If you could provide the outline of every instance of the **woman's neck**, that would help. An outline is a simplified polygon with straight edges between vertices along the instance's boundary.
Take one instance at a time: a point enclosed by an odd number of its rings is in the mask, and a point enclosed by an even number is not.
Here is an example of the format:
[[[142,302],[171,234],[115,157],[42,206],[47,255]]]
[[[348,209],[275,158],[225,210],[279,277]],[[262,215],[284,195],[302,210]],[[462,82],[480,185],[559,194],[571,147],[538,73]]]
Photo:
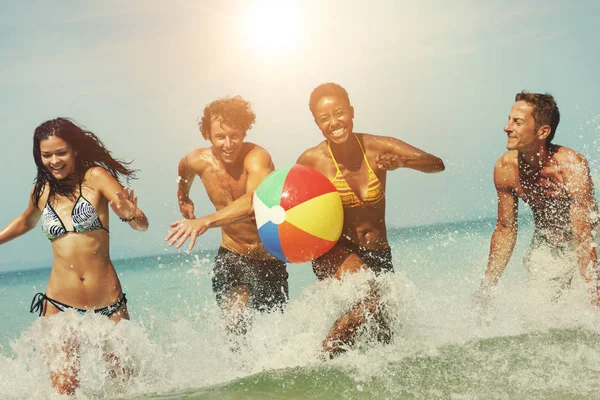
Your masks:
[[[330,147],[333,154],[339,164],[343,164],[347,169],[352,170],[360,169],[363,159],[362,151],[358,141],[359,140],[354,133],[351,133],[345,142],[337,144],[333,142],[329,142]]]
[[[70,175],[63,179],[54,181],[52,194],[56,194],[67,197],[70,197],[75,194],[78,185],[82,182],[82,178],[78,171],[73,171]]]

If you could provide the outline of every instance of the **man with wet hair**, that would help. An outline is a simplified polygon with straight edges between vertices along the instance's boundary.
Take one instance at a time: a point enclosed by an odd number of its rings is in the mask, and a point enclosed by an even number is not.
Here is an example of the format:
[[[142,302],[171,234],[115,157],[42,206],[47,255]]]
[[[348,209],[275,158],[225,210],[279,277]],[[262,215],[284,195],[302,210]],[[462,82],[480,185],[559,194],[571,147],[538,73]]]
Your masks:
[[[497,160],[494,170],[494,181],[498,197],[498,211],[497,222],[492,236],[488,262],[478,295],[480,299],[488,299],[488,289],[496,285],[512,254],[516,242],[518,227],[518,198],[529,205],[533,213],[534,233],[530,248],[524,260],[528,278],[528,286],[549,301],[558,301],[577,282],[586,283],[592,304],[600,306],[598,259],[594,237],[596,224],[600,220],[588,163],[582,155],[572,149],[552,143],[560,118],[558,107],[552,95],[522,91],[517,94],[504,129],[507,135],[507,151]]]
[[[222,241],[215,260],[212,284],[219,305],[229,317],[228,330],[241,335],[246,332],[245,311],[248,307],[261,311],[282,310],[288,298],[288,276],[285,263],[276,259],[267,252],[260,240],[254,218],[252,202],[254,192],[260,183],[274,168],[270,154],[262,147],[245,141],[246,134],[255,121],[255,115],[251,109],[250,104],[239,96],[215,100],[205,108],[199,127],[204,138],[210,141],[210,147],[193,150],[183,157],[179,164],[178,200],[181,214],[185,219],[174,222],[166,240],[179,248],[190,238],[188,250],[192,249],[198,236],[210,228],[221,227]],[[217,211],[211,214],[196,218],[194,204],[188,195],[195,176],[200,177],[210,199]]]

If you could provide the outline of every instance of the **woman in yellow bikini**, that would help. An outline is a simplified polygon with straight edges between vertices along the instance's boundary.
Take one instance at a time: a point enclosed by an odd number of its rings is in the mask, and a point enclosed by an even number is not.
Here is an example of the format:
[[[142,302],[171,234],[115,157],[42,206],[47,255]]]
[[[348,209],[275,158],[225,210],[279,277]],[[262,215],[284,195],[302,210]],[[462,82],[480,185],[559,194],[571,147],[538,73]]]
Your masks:
[[[444,171],[445,167],[441,159],[395,138],[354,132],[353,127],[354,110],[345,89],[336,83],[325,83],[314,89],[310,96],[309,107],[315,122],[325,138],[320,144],[305,151],[296,162],[315,168],[330,179],[340,194],[344,208],[344,225],[341,238],[331,251],[313,261],[313,269],[319,280],[331,277],[342,278],[345,273],[352,273],[368,267],[377,274],[384,272],[393,272],[392,255],[387,238],[385,218],[385,191],[387,172],[399,168],[409,168],[428,173]],[[363,323],[365,318],[363,309],[367,309],[380,321],[380,307],[376,284],[372,295],[355,305],[349,312],[338,319],[323,343],[323,349],[333,356],[350,343],[357,327]]]

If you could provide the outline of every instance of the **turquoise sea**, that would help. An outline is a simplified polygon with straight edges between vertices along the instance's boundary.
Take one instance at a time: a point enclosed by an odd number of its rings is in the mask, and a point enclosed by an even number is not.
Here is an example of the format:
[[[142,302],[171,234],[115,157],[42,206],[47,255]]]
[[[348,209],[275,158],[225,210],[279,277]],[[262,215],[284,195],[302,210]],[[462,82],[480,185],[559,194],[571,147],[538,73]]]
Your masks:
[[[284,314],[255,315],[251,331],[237,344],[240,350],[232,353],[210,286],[212,260],[217,249],[199,249],[190,254],[173,252],[156,256],[114,261],[128,299],[131,319],[115,326],[103,316],[61,313],[55,326],[28,312],[33,293],[44,290],[50,268],[0,273],[0,399],[35,399],[60,398],[49,385],[45,351],[67,328],[76,329],[81,347],[81,380],[76,399],[545,399],[600,399],[600,313],[586,303],[585,294],[573,292],[563,304],[538,304],[529,301],[524,286],[525,273],[521,263],[531,237],[531,221],[523,219],[515,252],[496,292],[494,312],[480,317],[473,306],[472,295],[478,286],[486,264],[493,219],[389,230],[397,274],[382,278],[381,285],[395,334],[392,344],[382,345],[370,341],[367,328],[360,336],[356,348],[329,362],[320,361],[320,344],[334,320],[364,292],[369,274],[359,274],[342,283],[333,280],[317,283],[308,264],[290,265],[290,301]],[[122,372],[111,378],[111,363],[104,358],[107,351],[117,355]]]

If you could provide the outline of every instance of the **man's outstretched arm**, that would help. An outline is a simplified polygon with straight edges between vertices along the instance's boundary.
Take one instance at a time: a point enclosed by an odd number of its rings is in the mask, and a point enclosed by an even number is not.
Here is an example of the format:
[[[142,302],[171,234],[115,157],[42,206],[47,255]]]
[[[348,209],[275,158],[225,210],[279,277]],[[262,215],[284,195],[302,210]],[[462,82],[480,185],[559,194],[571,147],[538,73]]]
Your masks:
[[[185,155],[180,161],[178,167],[178,186],[177,195],[180,212],[183,217],[187,219],[191,219],[195,218],[194,211],[194,204],[189,195],[192,184],[196,174],[189,164],[189,155]]]
[[[264,149],[254,149],[247,157],[245,161],[245,168],[248,174],[246,188],[246,193],[225,207],[211,214],[194,219],[176,221],[171,224],[172,230],[170,231],[165,240],[169,241],[170,247],[177,242],[176,247],[180,248],[189,237],[190,243],[188,250],[191,250],[195,244],[196,238],[211,228],[224,226],[239,222],[253,215],[254,210],[252,205],[254,192],[260,183],[274,168],[270,155]]]
[[[579,270],[581,275],[590,286],[590,292],[593,304],[600,306],[600,274],[597,253],[592,232],[594,226],[592,224],[598,220],[598,211],[596,202],[594,196],[594,191],[588,164],[582,156],[578,156],[576,162],[570,165],[566,170],[566,189],[572,201],[570,210],[574,243],[578,259]]]
[[[503,160],[499,160],[496,165],[494,171],[494,182],[496,187],[498,199],[498,211],[497,222],[491,239],[489,256],[486,270],[481,283],[481,289],[486,289],[497,284],[499,278],[506,268],[512,254],[516,242],[518,229],[518,198],[513,191],[510,184],[512,177],[512,172],[509,166],[504,164]]]
[[[518,201],[511,193],[503,192],[498,192],[498,219],[490,243],[490,249],[487,266],[484,276],[481,283],[481,288],[484,289],[497,284],[499,278],[506,268],[511,256],[516,242],[518,229],[517,218],[517,209]]]

